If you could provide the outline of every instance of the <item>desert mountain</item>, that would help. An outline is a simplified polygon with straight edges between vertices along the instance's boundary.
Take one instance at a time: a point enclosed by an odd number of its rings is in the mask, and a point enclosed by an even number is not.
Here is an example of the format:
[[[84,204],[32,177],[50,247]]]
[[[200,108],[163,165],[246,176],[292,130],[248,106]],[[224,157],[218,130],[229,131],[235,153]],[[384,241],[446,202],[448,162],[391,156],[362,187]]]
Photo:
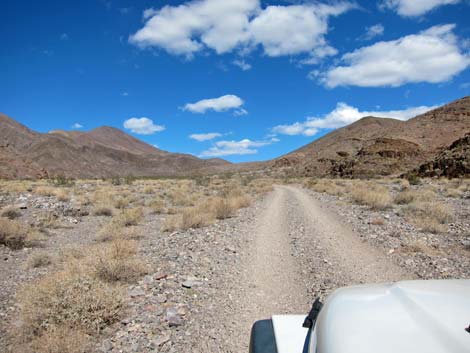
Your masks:
[[[166,152],[145,143],[117,129],[110,127],[101,127],[88,132],[68,131],[59,130],[44,134],[33,131],[4,115],[0,113],[0,177],[6,178],[25,177],[39,177],[59,175],[81,178],[109,177],[118,175],[157,176],[184,175],[214,170],[230,164],[222,159],[203,160],[191,155]]]
[[[348,126],[338,129],[299,149],[277,159],[271,162],[274,168],[285,168],[298,174],[307,175],[323,176],[328,175],[346,177],[350,177],[399,174],[418,167],[422,164],[431,160],[447,148],[455,141],[465,136],[470,130],[470,97],[465,97],[449,104],[425,113],[407,121],[374,117],[366,117]]]

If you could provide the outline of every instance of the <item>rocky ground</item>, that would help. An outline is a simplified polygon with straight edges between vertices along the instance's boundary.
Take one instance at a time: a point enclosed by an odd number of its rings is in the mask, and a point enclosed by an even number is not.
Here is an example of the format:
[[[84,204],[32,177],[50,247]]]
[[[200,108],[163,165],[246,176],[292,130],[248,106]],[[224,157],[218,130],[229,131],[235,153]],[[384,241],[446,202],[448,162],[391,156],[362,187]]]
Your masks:
[[[91,351],[103,352],[247,352],[250,326],[253,322],[275,313],[305,313],[315,297],[324,298],[335,289],[346,285],[420,278],[470,278],[469,223],[469,198],[443,198],[451,206],[456,216],[445,234],[424,233],[406,221],[394,206],[378,211],[351,203],[347,195],[334,196],[291,186],[276,186],[274,191],[254,200],[250,207],[239,210],[235,217],[217,221],[203,228],[162,232],[161,227],[170,214],[155,214],[145,207],[145,218],[135,227],[139,238],[139,256],[148,266],[148,274],[136,283],[124,286],[126,309],[120,321],[107,328],[95,343]],[[97,230],[107,221],[107,217],[92,216],[92,206],[78,206],[73,200],[61,202],[54,197],[38,196],[32,192],[19,193],[1,193],[0,207],[15,205],[21,212],[21,220],[26,223],[39,223],[43,211],[58,213],[55,227],[45,229],[41,246],[14,251],[0,245],[1,266],[0,277],[0,347],[8,349],[11,335],[17,325],[18,309],[14,294],[23,285],[54,271],[54,265],[32,268],[27,264],[35,253],[49,252],[53,261],[66,249],[94,244]],[[140,204],[152,196],[141,194]]]

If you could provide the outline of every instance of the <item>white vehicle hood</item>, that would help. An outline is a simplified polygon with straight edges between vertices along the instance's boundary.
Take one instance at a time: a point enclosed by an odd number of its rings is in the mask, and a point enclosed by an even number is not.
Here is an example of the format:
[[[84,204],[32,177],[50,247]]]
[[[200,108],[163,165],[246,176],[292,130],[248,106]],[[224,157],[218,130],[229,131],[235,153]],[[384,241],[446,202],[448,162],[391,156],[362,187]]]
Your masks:
[[[470,280],[441,280],[437,281],[407,281],[390,284],[350,287],[338,290],[329,297],[318,318],[314,338],[308,352],[315,353],[439,353],[447,352],[452,353],[470,352],[470,334],[464,330],[470,323]]]

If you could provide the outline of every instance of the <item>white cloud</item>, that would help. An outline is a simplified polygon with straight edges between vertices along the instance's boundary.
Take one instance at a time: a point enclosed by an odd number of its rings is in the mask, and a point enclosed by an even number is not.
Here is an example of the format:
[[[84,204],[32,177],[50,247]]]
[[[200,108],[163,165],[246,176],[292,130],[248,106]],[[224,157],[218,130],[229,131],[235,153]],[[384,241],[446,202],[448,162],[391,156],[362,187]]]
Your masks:
[[[235,66],[237,66],[244,71],[247,71],[251,69],[252,67],[252,65],[246,62],[244,61],[246,60],[241,60],[237,59],[232,62]]]
[[[79,123],[74,123],[72,126],[73,129],[79,129],[83,128],[83,125]]]
[[[121,93],[121,97],[122,96],[126,97],[129,96],[129,93],[125,91]]]
[[[460,3],[460,0],[384,0],[381,5],[382,8],[387,8],[392,10],[396,12],[401,16],[408,17],[420,16],[440,6]]]
[[[200,142],[207,141],[211,140],[218,137],[220,137],[223,135],[220,133],[201,133],[199,134],[192,134],[189,136],[190,138]]]
[[[234,111],[233,114],[233,115],[238,117],[240,116],[244,116],[248,114],[248,111],[242,108],[239,109]]]
[[[412,107],[401,110],[381,111],[361,111],[357,108],[341,102],[339,102],[334,110],[322,117],[309,117],[303,122],[298,122],[287,125],[278,125],[271,129],[273,133],[289,135],[297,135],[312,136],[319,132],[320,129],[334,129],[348,125],[357,121],[366,116],[372,116],[386,118],[392,118],[402,120],[407,120],[411,118],[424,113],[430,110],[437,108],[439,106],[424,106]]]
[[[65,41],[69,39],[69,37],[67,33],[62,33],[60,37],[60,39]]]
[[[377,24],[366,28],[366,32],[365,33],[360,39],[366,40],[370,40],[377,37],[382,36],[384,32],[384,26],[381,24]]]
[[[242,155],[255,154],[259,151],[255,148],[266,146],[279,141],[278,139],[274,139],[263,141],[253,141],[249,139],[245,139],[238,141],[219,141],[213,144],[214,146],[200,154],[200,157],[218,157],[232,155]]]
[[[124,127],[129,130],[136,134],[149,135],[165,130],[164,126],[154,124],[154,123],[151,119],[144,117],[140,118],[130,118],[124,122]]]
[[[364,47],[343,55],[342,60],[343,66],[332,67],[325,73],[321,75],[320,81],[328,87],[346,86],[351,85],[355,86],[368,87],[390,86],[395,87],[408,83],[426,82],[431,83],[437,83],[447,81],[457,74],[466,69],[470,63],[470,56],[463,53],[459,47],[457,37],[453,34],[454,24],[446,24],[432,27],[417,34],[406,36],[396,40],[378,42],[370,46]]]
[[[213,110],[217,112],[221,112],[226,111],[232,109],[240,108],[244,103],[242,99],[235,95],[225,95],[217,98],[205,99],[201,100],[195,103],[189,103],[184,106],[183,110],[192,112],[193,113],[204,113],[208,110]]]
[[[263,9],[260,4],[260,0],[201,0],[187,2],[177,6],[165,6],[160,9],[145,9],[143,16],[146,21],[145,26],[129,37],[130,42],[141,47],[159,47],[172,54],[183,55],[190,57],[206,48],[213,49],[218,55],[236,50],[243,52],[249,51],[260,45],[268,56],[292,55],[305,53],[311,56],[317,55],[315,51],[332,52],[324,37],[328,31],[328,17],[340,15],[352,8],[351,4],[343,2],[332,5],[320,4],[308,4],[284,6],[268,6]]]

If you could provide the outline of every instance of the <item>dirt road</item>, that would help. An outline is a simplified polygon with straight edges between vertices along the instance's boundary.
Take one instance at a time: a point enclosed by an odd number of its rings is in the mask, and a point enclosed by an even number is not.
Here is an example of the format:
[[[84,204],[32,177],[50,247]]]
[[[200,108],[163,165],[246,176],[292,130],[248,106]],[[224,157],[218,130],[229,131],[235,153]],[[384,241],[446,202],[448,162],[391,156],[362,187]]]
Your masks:
[[[384,282],[410,278],[408,274],[389,260],[386,255],[362,241],[360,236],[351,231],[336,215],[329,213],[302,189],[291,186],[277,186],[265,201],[258,219],[248,232],[248,239],[242,260],[243,268],[241,277],[230,296],[237,304],[234,309],[233,317],[237,318],[237,327],[233,331],[236,337],[227,341],[227,347],[222,348],[223,351],[246,352],[250,328],[254,321],[268,317],[273,314],[292,313],[306,313],[313,299],[318,296],[323,297],[335,289],[342,286],[361,283]]]

